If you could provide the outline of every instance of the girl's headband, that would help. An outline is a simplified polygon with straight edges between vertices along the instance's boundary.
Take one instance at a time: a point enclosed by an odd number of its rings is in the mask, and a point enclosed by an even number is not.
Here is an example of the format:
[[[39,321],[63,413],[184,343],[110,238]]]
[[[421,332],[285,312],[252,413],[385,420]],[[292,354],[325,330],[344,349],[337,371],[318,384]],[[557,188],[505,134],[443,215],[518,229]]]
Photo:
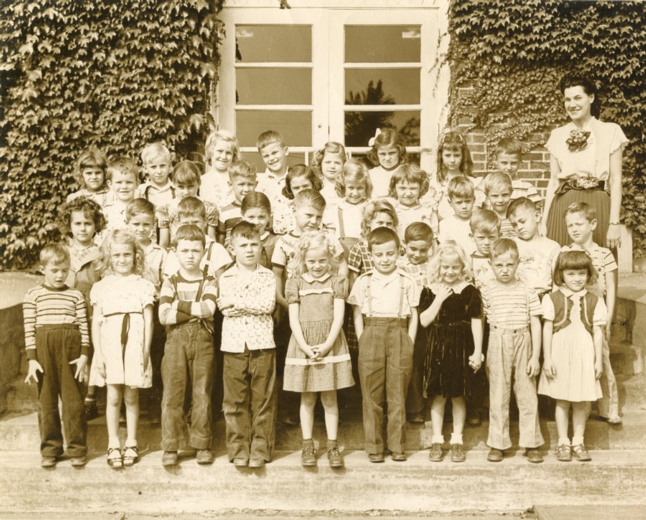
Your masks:
[[[368,144],[372,147],[374,146],[376,139],[381,133],[381,129],[379,128],[377,128],[375,134],[375,136],[370,139]]]

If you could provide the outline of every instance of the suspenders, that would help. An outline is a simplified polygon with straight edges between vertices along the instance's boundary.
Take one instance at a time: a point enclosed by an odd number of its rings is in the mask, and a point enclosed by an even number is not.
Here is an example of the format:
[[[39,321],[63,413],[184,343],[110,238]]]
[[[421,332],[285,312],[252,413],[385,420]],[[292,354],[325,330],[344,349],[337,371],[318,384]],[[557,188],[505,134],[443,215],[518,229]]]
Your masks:
[[[404,276],[399,272],[400,288],[400,296],[398,312],[398,318],[402,320],[404,297],[404,285],[403,280]],[[368,273],[367,278],[367,292],[368,312],[367,317],[372,318],[371,288],[372,273]]]

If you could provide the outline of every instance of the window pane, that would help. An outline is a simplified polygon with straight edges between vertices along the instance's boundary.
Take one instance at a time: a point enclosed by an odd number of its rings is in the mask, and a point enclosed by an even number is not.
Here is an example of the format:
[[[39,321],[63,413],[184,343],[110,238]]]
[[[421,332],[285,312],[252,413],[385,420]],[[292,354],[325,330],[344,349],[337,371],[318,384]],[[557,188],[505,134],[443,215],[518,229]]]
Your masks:
[[[420,104],[420,69],[345,69],[345,86],[346,104]]]
[[[236,61],[245,63],[260,62],[311,62],[312,51],[311,26],[285,25],[236,25]]]
[[[358,160],[363,162],[368,168],[372,168],[376,166],[368,159],[366,152],[355,151],[351,153],[351,157]],[[420,162],[420,154],[407,151],[407,163],[415,164],[419,166]]]
[[[420,111],[403,111],[399,112],[345,112],[345,146],[368,146],[369,140],[375,136],[376,129],[380,128],[391,127],[397,129],[404,140],[405,144],[409,146],[420,146],[420,140],[419,134],[420,130]]]
[[[421,31],[420,26],[392,26],[367,25],[363,26],[345,26],[345,63],[372,63],[383,62],[387,63],[400,62],[421,62]]]
[[[236,92],[237,104],[250,104],[254,105],[275,104],[301,104],[310,105],[312,101],[312,92],[311,69],[273,68],[241,68],[236,70]]]
[[[260,155],[257,151],[252,152],[242,152],[241,157],[245,160],[256,166],[257,170],[260,174],[266,170],[266,166],[263,161]],[[293,166],[297,164],[305,164],[305,152],[291,152],[287,157],[287,163],[289,167]]]
[[[312,111],[280,111],[260,110],[246,111],[238,110],[236,114],[236,133],[240,146],[256,146],[256,139],[263,131],[272,130],[280,132],[284,138],[287,146],[312,146]]]

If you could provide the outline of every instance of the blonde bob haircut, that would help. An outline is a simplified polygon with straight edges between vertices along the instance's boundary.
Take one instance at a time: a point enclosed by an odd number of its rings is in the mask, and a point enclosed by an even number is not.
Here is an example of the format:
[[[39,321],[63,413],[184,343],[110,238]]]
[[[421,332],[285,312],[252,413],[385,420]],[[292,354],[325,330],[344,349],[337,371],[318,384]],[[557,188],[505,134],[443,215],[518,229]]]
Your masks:
[[[299,241],[295,252],[294,261],[295,266],[294,271],[296,275],[301,276],[307,272],[305,264],[305,259],[307,252],[311,249],[323,249],[326,253],[332,270],[336,272],[339,263],[336,257],[337,253],[333,242],[328,234],[318,231],[308,232],[303,234]]]

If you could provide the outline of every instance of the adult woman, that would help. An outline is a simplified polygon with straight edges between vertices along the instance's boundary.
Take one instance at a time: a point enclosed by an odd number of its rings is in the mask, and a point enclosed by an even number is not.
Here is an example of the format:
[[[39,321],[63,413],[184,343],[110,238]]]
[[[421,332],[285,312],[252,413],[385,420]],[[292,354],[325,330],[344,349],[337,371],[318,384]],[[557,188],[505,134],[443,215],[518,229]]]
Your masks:
[[[559,88],[564,97],[564,105],[571,122],[552,131],[546,146],[551,155],[551,175],[547,189],[544,214],[548,215],[544,230],[547,236],[563,245],[570,243],[565,224],[563,212],[572,202],[585,202],[597,210],[598,222],[593,239],[600,245],[612,248],[620,246],[619,218],[621,205],[622,150],[628,141],[620,127],[613,123],[602,122],[597,119],[600,110],[595,83],[579,75],[566,75],[560,81]]]

